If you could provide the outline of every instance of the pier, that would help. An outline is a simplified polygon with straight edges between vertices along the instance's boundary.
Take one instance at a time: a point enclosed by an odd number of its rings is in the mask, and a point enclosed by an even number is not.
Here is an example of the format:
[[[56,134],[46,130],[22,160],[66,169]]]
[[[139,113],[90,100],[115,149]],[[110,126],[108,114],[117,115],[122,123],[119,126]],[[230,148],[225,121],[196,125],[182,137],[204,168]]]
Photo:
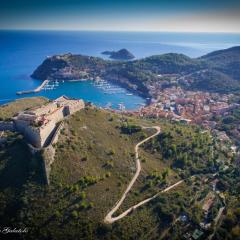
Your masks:
[[[48,85],[49,80],[44,80],[41,84],[41,85],[36,88],[32,90],[20,91],[19,91],[15,94],[20,95],[27,94],[40,92],[44,87],[47,83]]]

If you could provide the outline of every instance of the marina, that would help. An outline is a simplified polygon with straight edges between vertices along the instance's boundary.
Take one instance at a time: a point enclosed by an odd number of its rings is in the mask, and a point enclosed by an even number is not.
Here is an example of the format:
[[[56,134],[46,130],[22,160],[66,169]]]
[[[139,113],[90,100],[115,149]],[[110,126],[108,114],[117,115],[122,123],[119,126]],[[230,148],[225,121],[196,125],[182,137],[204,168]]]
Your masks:
[[[116,94],[120,93],[124,94],[124,93],[129,96],[130,96],[134,95],[131,93],[127,93],[126,90],[120,87],[114,85],[105,80],[97,78],[93,83],[93,85],[97,88],[104,90],[104,94]]]
[[[55,88],[59,86],[59,82],[57,80],[55,81],[49,81],[46,85],[45,83],[44,87],[41,89],[46,91],[47,90],[52,90],[57,89]]]
[[[125,94],[128,96],[133,96],[133,94],[131,93],[129,93],[124,89],[120,87],[114,85],[105,80],[98,78],[95,80],[90,80],[93,86],[99,89],[103,90],[104,94]],[[45,91],[52,90],[56,89],[59,85],[59,81],[57,80],[48,81],[50,80],[44,80],[41,85],[34,89],[33,90],[19,91],[15,94],[19,95],[35,93],[37,93],[43,90]],[[81,82],[84,80],[80,80],[79,79],[75,80],[71,80],[68,82],[78,83],[76,82]],[[87,80],[83,79],[85,80],[83,81],[89,81]]]
[[[102,79],[97,79],[95,80],[75,81],[51,80],[47,82],[41,83],[41,90],[39,86],[34,89],[39,91],[33,91],[35,90],[21,92],[21,94],[16,96],[18,98],[22,97],[22,94],[27,93],[29,97],[37,96],[41,96],[46,97],[50,99],[55,99],[62,95],[66,95],[75,98],[83,98],[86,102],[90,102],[97,106],[105,108],[119,110],[123,111],[126,110],[137,109],[146,104],[146,100],[141,97],[132,93],[125,89],[112,83]],[[0,98],[0,104],[3,104],[9,101],[2,101],[2,103]],[[33,81],[39,82],[37,79]]]

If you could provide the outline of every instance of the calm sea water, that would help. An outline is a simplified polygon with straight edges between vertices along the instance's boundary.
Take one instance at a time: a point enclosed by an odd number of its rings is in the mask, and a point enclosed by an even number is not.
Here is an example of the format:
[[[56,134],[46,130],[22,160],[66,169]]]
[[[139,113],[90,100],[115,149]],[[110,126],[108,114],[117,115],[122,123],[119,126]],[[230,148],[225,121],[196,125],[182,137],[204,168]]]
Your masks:
[[[17,91],[33,89],[40,84],[40,81],[32,79],[29,77],[36,67],[49,55],[65,53],[69,52],[102,57],[101,52],[105,50],[117,50],[121,48],[126,48],[134,54],[138,58],[170,52],[183,53],[191,57],[197,57],[212,51],[233,46],[240,45],[240,34],[201,34],[179,33],[145,33],[115,32],[83,32],[29,31],[0,31],[0,105],[20,97],[16,95]],[[99,106],[105,106],[110,101],[116,109],[119,103],[123,102],[127,109],[134,109],[146,101],[138,96],[132,96],[126,95],[126,91],[122,93],[114,94],[105,94],[104,91],[97,88],[88,81],[86,82],[68,82],[62,83],[54,90],[44,91],[34,95],[41,95],[51,98],[55,98],[63,94],[72,97],[81,98],[85,100],[91,101]],[[34,96],[33,95],[24,95],[26,96]]]

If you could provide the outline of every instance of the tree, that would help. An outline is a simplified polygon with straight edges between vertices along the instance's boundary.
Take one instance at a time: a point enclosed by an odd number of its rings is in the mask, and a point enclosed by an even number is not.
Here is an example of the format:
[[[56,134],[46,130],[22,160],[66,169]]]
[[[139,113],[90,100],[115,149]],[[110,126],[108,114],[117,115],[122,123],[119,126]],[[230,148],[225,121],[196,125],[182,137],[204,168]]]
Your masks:
[[[162,178],[165,180],[169,173],[169,171],[167,167],[162,174]]]
[[[71,212],[71,216],[74,218],[78,218],[78,212],[75,210]]]

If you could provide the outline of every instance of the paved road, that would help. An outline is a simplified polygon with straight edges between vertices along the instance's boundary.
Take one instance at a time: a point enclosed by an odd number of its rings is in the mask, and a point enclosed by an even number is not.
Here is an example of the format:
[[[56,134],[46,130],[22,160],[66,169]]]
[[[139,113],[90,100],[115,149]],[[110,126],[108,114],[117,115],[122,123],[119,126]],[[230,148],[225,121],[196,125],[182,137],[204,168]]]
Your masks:
[[[126,216],[131,212],[142,205],[148,202],[157,197],[160,193],[169,191],[171,189],[183,182],[183,180],[180,181],[172,185],[160,192],[156,194],[152,197],[146,199],[131,207],[118,216],[116,217],[112,217],[112,216],[119,208],[125,199],[128,193],[131,189],[132,187],[139,175],[141,170],[141,166],[139,158],[139,154],[138,150],[140,145],[141,145],[152,138],[156,136],[161,132],[160,127],[156,126],[152,127],[143,127],[144,129],[151,128],[155,129],[158,131],[156,133],[136,144],[135,149],[136,168],[136,172],[134,176],[127,187],[127,188],[120,199],[105,217],[104,220],[105,223],[110,224]]]

